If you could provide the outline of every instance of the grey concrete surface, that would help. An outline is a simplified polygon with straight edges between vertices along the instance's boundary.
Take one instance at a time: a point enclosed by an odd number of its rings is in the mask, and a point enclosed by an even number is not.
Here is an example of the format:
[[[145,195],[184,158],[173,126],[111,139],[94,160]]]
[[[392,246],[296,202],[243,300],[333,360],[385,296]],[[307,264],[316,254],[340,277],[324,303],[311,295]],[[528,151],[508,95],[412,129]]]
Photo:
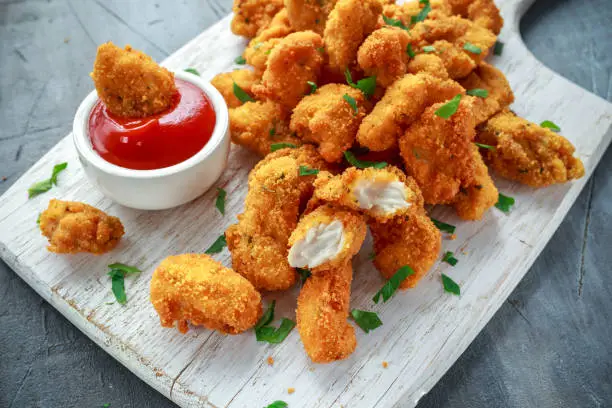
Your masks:
[[[610,243],[612,239],[612,149],[608,150],[588,185],[536,263],[488,325],[432,391],[422,399],[419,407],[512,407],[521,408],[612,407],[612,284]],[[131,44],[160,60],[230,11],[230,0],[0,0],[0,178],[0,194],[45,152],[70,131],[72,117],[80,100],[93,88],[88,76],[97,45],[107,40]],[[107,403],[112,407],[171,407],[176,406],[128,371],[84,336],[22,281],[13,271],[0,261],[0,407],[100,407]],[[549,67],[601,97],[612,100],[612,0],[538,0],[522,21],[521,29],[529,49]]]

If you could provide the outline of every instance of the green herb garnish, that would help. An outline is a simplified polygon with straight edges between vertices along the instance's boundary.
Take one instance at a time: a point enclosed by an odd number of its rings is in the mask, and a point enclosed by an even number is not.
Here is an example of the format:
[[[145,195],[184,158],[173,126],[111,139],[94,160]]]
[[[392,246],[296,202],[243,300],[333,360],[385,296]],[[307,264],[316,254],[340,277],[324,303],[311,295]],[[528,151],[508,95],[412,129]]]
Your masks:
[[[504,43],[499,41],[496,41],[496,42],[493,49],[493,54],[497,56],[503,55],[502,54],[504,46]]]
[[[401,20],[388,17],[383,14],[382,17],[385,24],[396,27],[400,28],[407,31],[410,29],[404,25]]]
[[[254,100],[250,95],[234,82],[233,85],[233,92],[236,97],[240,102],[244,103],[249,102],[253,102]]]
[[[452,234],[455,232],[456,228],[454,225],[448,224],[433,218],[431,218],[432,221],[437,228],[441,231],[446,232]]]
[[[475,145],[481,148],[487,149],[493,151],[495,151],[497,147],[489,145],[480,143],[474,142]]]
[[[53,185],[57,185],[58,178],[58,174],[62,171],[67,168],[67,162],[63,162],[54,166],[50,179],[45,180],[34,184],[28,189],[28,198],[32,198],[38,195],[50,190],[53,186]]]
[[[246,61],[244,57],[243,56],[239,56],[235,58],[234,63],[239,64],[237,65],[242,65],[246,64]]]
[[[223,188],[217,188],[217,195],[215,205],[219,211],[223,216],[225,213],[225,202],[227,193],[226,192]]]
[[[481,98],[485,98],[488,96],[489,92],[488,90],[484,89],[477,88],[475,89],[467,90],[466,93],[467,95],[480,97]]]
[[[269,130],[269,137],[272,138],[276,135],[276,129],[277,128],[273,127]]]
[[[296,268],[297,273],[300,275],[301,280],[302,284],[311,276],[311,274],[310,270],[301,268]]]
[[[482,53],[482,49],[474,45],[469,42],[466,42],[463,47],[463,49],[474,54],[476,54],[478,55]]]
[[[409,43],[407,46],[406,51],[408,55],[410,58],[414,58],[416,55],[412,48],[412,45]]]
[[[36,221],[37,224],[40,225],[40,221],[42,213],[39,213],[39,214]]]
[[[267,324],[271,323],[274,318],[275,304],[276,300],[273,300],[269,305],[267,309],[259,320],[254,327],[254,330],[257,330],[264,326],[269,325]]]
[[[344,151],[344,155],[347,161],[352,165],[358,168],[363,169],[371,167],[381,169],[387,166],[387,162],[382,162],[364,161],[357,159],[354,154],[350,151]]]
[[[442,281],[444,288],[445,291],[448,292],[458,295],[460,295],[460,289],[459,285],[455,282],[451,278],[444,274],[442,274]]]
[[[188,68],[183,71],[188,72],[197,76],[200,76],[200,73],[194,68]]]
[[[551,130],[555,132],[559,132],[561,130],[559,126],[558,126],[553,122],[548,120],[544,120],[540,125],[541,127],[550,129]]]
[[[454,253],[450,251],[447,251],[443,256],[442,261],[447,263],[451,265],[451,266],[455,266],[458,262],[458,260],[454,257]]]
[[[498,200],[498,201],[495,205],[497,208],[506,213],[509,213],[511,209],[515,202],[515,199],[511,197],[503,195],[504,194],[499,193]]]
[[[295,326],[295,322],[287,318],[283,318],[279,327],[277,328],[270,326],[265,325],[255,330],[256,338],[257,341],[267,342],[273,344],[277,344],[282,342],[288,335]]]
[[[423,48],[422,46],[422,51],[426,53],[431,53],[436,52],[436,48],[433,46],[424,46]]]
[[[298,147],[294,144],[290,143],[273,143],[275,144],[271,144],[270,148],[271,152],[274,152],[281,149],[286,148],[296,148]]]
[[[307,83],[310,87],[310,91],[309,91],[308,95],[315,93],[318,88],[316,83],[315,83],[311,81],[307,81]]]
[[[348,95],[349,94],[344,94],[343,97],[344,100],[350,105],[353,110],[353,116],[355,116],[357,115],[359,111],[358,110],[357,104],[354,98]]]
[[[390,299],[397,290],[402,282],[409,276],[415,273],[407,264],[398,269],[397,271],[378,292],[374,295],[373,300],[377,304],[380,300],[381,295],[384,303],[385,302]]]
[[[277,400],[270,404],[266,407],[264,408],[284,408],[288,407],[288,404],[286,402],[279,400]]]
[[[356,84],[353,82],[350,70],[347,68],[345,72],[345,77],[348,84],[352,87],[358,89],[369,99],[374,93],[376,88],[376,76],[372,76],[361,79]]]
[[[112,284],[112,291],[118,303],[123,304],[127,303],[127,296],[126,298],[124,279],[126,275],[139,273],[141,272],[138,268],[120,263],[114,263],[109,265],[108,266],[109,270],[108,274],[111,278]]]
[[[306,166],[301,165],[300,167],[299,165],[299,176],[306,176],[315,175],[319,173],[321,171],[317,169],[313,169],[309,168]]]
[[[420,4],[424,4],[424,6],[416,16],[412,16],[411,19],[411,24],[413,25],[419,22],[424,21],[431,10],[431,6],[429,0],[420,0],[419,2]]]
[[[462,95],[459,94],[454,97],[448,102],[440,107],[435,113],[436,115],[445,119],[449,118],[456,113],[459,106]]]
[[[227,244],[225,235],[220,235],[215,241],[205,252],[205,254],[209,254],[210,255],[220,253]]]
[[[317,51],[321,53],[325,53],[325,48],[323,47],[319,47],[318,46]]]
[[[376,254],[374,250],[372,250],[369,255],[368,258],[370,260],[374,260],[376,258]]]
[[[382,322],[376,313],[372,312],[355,309],[351,310],[351,315],[359,327],[363,329],[367,333],[379,327],[383,324]]]

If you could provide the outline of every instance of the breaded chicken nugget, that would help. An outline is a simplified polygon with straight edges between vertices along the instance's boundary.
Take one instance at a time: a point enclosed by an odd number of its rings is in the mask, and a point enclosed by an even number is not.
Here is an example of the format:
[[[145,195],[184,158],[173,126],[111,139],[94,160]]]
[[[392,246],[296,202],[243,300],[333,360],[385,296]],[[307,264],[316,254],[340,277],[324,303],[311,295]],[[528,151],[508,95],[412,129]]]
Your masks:
[[[350,263],[333,272],[308,278],[301,289],[298,297],[296,313],[297,328],[306,352],[312,361],[316,363],[327,363],[347,358],[356,348],[356,338],[353,326],[349,324],[347,320],[350,306],[350,290],[352,278],[352,267]]]
[[[481,124],[497,113],[511,104],[514,100],[514,95],[505,76],[500,70],[485,62],[481,62],[476,70],[459,82],[466,90],[479,89],[484,89],[488,92],[488,96],[484,98],[475,98],[474,105],[473,111],[475,115],[476,126]]]
[[[63,201],[51,199],[48,207],[40,216],[40,228],[43,235],[48,238],[50,244],[47,248],[50,252],[63,253],[89,252],[97,255],[105,253],[115,248],[124,233],[123,225],[117,217],[110,216],[102,211],[84,203]]]
[[[407,73],[416,74],[422,72],[444,80],[449,79],[449,75],[442,59],[438,56],[434,54],[418,54],[408,62],[407,69]]]
[[[448,15],[457,15],[470,20],[480,26],[488,29],[495,34],[499,34],[504,22],[499,10],[493,0],[442,0],[431,4],[433,8],[443,7],[447,10],[450,6],[450,13],[447,11]]]
[[[395,218],[387,223],[382,224],[374,220],[369,223],[374,242],[374,264],[382,275],[389,280],[401,267],[408,265],[415,273],[407,277],[402,283],[400,288],[405,289],[415,287],[419,281],[435,263],[439,255],[441,244],[441,233],[424,212],[417,213]]]
[[[269,24],[272,19],[283,7],[283,0],[234,0],[232,9],[234,14],[231,24],[231,29],[234,34],[250,38],[254,37],[265,27]]]
[[[407,177],[399,168],[388,166],[383,169],[370,168],[364,169],[348,168],[341,175],[333,176],[327,172],[320,172],[314,183],[315,190],[309,206],[324,203],[329,203],[364,213],[369,217],[383,223],[399,215],[422,210],[423,206],[423,199],[419,187],[411,177]]]
[[[287,17],[287,10],[284,8],[276,14],[268,26],[264,29],[254,38],[250,41],[243,54],[243,56],[248,64],[254,67],[256,73],[261,76],[265,70],[267,60],[273,48],[285,37],[294,31]]]
[[[478,128],[477,141],[494,147],[494,150],[483,150],[485,160],[494,171],[503,177],[534,187],[542,187],[557,183],[562,183],[582,177],[584,173],[584,166],[580,159],[573,156],[575,148],[568,140],[548,129],[537,125],[517,116],[509,110],[503,110]]]
[[[322,205],[302,217],[289,239],[288,262],[293,267],[310,269],[313,275],[324,273],[335,273],[336,269],[341,268],[350,263],[352,258],[359,250],[365,238],[367,227],[363,216],[355,212],[330,205]]]
[[[472,154],[474,158],[475,171],[473,183],[469,186],[460,188],[459,193],[455,196],[455,200],[452,204],[457,213],[462,219],[469,220],[480,220],[487,210],[496,204],[499,194],[489,174],[488,169],[485,164],[476,145],[472,145]]]
[[[292,27],[298,31],[310,30],[322,34],[325,27],[328,16],[338,0],[319,0],[315,1],[309,0],[285,0],[285,5],[288,12],[288,17]]]
[[[354,143],[359,126],[366,113],[366,99],[361,91],[347,85],[335,84],[329,84],[318,88],[316,92],[303,98],[294,109],[291,118],[290,127],[291,131],[296,133],[303,141],[317,144],[321,155],[327,162],[338,162],[342,160],[344,152],[350,148]],[[354,100],[358,111],[356,112],[346,99],[346,95]]]
[[[144,117],[154,115],[170,108],[177,101],[178,91],[175,85],[174,76],[171,72],[155,63],[148,55],[133,49],[128,44],[124,50],[114,45],[111,41],[98,47],[98,49],[93,71],[90,75],[94,82],[98,95],[109,111],[115,115],[125,117]]]
[[[253,95],[251,88],[260,78],[252,71],[247,69],[242,69],[240,70],[236,70],[231,72],[221,73],[217,75],[211,80],[211,84],[221,93],[229,108],[235,108],[241,106],[243,103],[235,96],[233,84],[235,83],[248,94],[252,97]]]
[[[472,154],[472,143],[475,136],[474,116],[472,112],[473,97],[462,97],[456,112],[448,119],[437,116],[435,112],[445,104],[436,104],[426,109],[421,118],[409,127],[399,141],[400,150],[405,163],[406,173],[414,178],[422,191],[426,204],[442,204],[451,203],[461,187],[473,185],[475,169],[474,158]]]
[[[383,15],[388,18],[394,20],[399,20],[404,27],[410,28],[414,24],[412,19],[419,15],[426,6],[426,5],[418,0],[414,0],[412,1],[408,1],[401,4],[396,4],[393,2],[384,6],[383,11]],[[430,1],[431,10],[427,14],[426,18],[435,18],[453,15],[452,14],[450,6],[442,1]],[[379,26],[383,26],[387,24],[382,17],[379,21]]]
[[[371,113],[365,117],[360,126],[357,136],[357,142],[373,151],[381,151],[396,147],[398,138],[406,127],[419,118],[426,107],[434,103],[447,100],[459,93],[463,93],[464,89],[457,83],[451,80],[442,80],[425,73],[421,73],[416,75],[408,74],[395,82],[388,88],[380,102],[376,104]]]
[[[182,333],[188,332],[188,322],[194,325],[201,325],[209,329],[231,334],[237,334],[247,330],[255,325],[262,313],[261,296],[248,280],[204,254],[184,254],[168,257],[162,261],[153,274],[150,286],[150,300],[158,314],[163,327],[173,327],[176,321],[178,330]]]
[[[259,97],[263,99],[267,98],[277,101],[289,109],[293,109],[310,88],[308,82],[311,81],[316,83],[324,60],[321,50],[323,43],[321,36],[311,31],[293,33],[282,39],[272,50],[267,61],[261,84],[253,86],[253,92]]]
[[[240,145],[263,157],[271,151],[271,145],[277,143],[290,143],[296,145],[302,144],[299,138],[292,136],[289,130],[288,117],[288,112],[278,103],[271,101],[248,102],[238,107],[229,110],[230,128],[230,134],[233,143]]]
[[[325,47],[329,59],[328,64],[332,72],[342,73],[348,68],[355,64],[357,51],[359,47],[369,34],[373,32],[376,27],[379,17],[382,12],[382,4],[377,0],[339,0],[330,14],[324,30]]]
[[[407,51],[407,46],[409,42],[409,35],[407,31],[396,27],[386,26],[375,31],[367,37],[358,50],[357,59],[359,66],[367,76],[376,76],[376,80],[377,84],[385,88],[391,85],[395,81],[403,76],[407,71],[409,57]]]

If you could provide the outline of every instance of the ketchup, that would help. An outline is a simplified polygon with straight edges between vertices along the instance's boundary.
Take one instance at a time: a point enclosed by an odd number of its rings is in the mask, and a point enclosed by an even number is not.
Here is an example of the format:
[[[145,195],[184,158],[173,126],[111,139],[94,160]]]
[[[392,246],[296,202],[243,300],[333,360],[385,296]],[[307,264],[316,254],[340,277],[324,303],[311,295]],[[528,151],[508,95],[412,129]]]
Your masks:
[[[171,166],[185,161],[201,150],[210,139],[214,129],[216,117],[212,104],[200,87],[186,81],[175,78],[178,93],[174,105],[166,111],[149,117],[139,118],[118,117],[110,113],[102,101],[98,101],[92,110],[89,120],[89,134],[94,150],[106,161],[128,169],[145,170],[158,169]]]

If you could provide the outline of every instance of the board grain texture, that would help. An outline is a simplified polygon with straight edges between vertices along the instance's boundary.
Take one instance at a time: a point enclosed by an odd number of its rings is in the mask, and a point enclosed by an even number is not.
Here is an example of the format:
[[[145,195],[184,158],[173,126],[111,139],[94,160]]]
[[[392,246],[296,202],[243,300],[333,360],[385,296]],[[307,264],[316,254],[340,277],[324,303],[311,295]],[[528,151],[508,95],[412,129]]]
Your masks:
[[[156,314],[148,302],[148,282],[155,265],[168,254],[192,251],[200,252],[209,246],[241,210],[247,173],[255,159],[240,149],[234,147],[228,170],[218,184],[228,190],[227,216],[221,217],[213,207],[214,191],[188,205],[169,211],[141,212],[118,207],[86,183],[68,137],[47,154],[0,198],[0,254],[30,285],[98,344],[155,388],[182,406],[263,406],[275,399],[284,399],[292,406],[412,406],[429,390],[468,345],[522,277],[555,230],[587,180],[537,191],[499,180],[499,190],[516,198],[518,203],[510,217],[494,210],[480,223],[460,223],[449,211],[437,210],[435,216],[459,225],[457,241],[444,241],[444,250],[454,250],[461,260],[456,268],[438,264],[416,290],[402,293],[389,304],[374,306],[369,298],[383,282],[366,258],[370,248],[366,245],[356,261],[356,277],[351,300],[354,307],[377,310],[386,324],[369,335],[358,333],[359,348],[348,361],[326,366],[309,364],[295,331],[281,346],[258,345],[251,334],[230,338],[198,328],[185,336],[159,327]],[[564,135],[575,143],[589,176],[611,139],[612,105],[555,75],[535,60],[523,45],[518,32],[518,20],[529,2],[499,1],[507,22],[500,38],[506,43],[505,55],[492,61],[506,73],[518,98],[512,109],[535,122],[550,118],[562,126]],[[45,243],[35,226],[36,216],[50,197],[85,201],[121,217],[129,233],[118,249],[102,257],[79,256],[59,257],[41,250]],[[232,59],[240,53],[246,42],[229,34],[227,17],[170,57],[164,64],[175,69],[197,67],[207,78],[232,67]],[[128,305],[106,305],[112,301],[105,265],[112,262],[129,260],[143,267],[144,275],[127,281]],[[53,164],[67,159],[71,164],[62,176],[60,187],[28,202],[25,192],[30,184],[46,177]],[[449,274],[463,286],[460,299],[443,293],[439,280],[440,272]],[[278,298],[278,314],[292,318],[296,291],[266,299]],[[281,390],[295,386],[297,393],[287,396]],[[270,368],[264,360],[271,355],[277,363]],[[216,258],[229,265],[227,251]],[[382,360],[390,362],[387,370],[381,367]]]

